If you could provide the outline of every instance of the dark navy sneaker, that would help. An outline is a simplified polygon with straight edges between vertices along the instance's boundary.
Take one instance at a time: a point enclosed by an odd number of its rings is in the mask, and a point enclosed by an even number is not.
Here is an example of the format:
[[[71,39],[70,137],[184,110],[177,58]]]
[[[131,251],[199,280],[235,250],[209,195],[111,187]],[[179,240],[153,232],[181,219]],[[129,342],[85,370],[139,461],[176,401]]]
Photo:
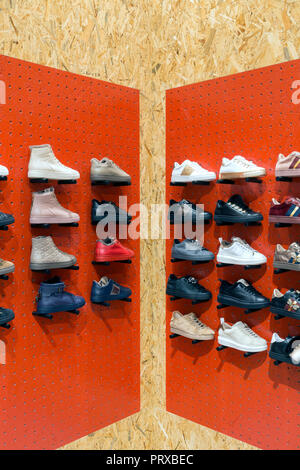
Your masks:
[[[284,295],[278,289],[274,289],[271,302],[271,307],[270,309],[272,313],[282,316],[285,316],[293,318],[300,319],[300,292],[292,289],[287,291]]]
[[[300,363],[296,363],[295,359],[298,355],[295,350],[299,348],[300,340],[300,336],[294,336],[292,337],[288,336],[283,340],[277,333],[273,333],[271,344],[269,352],[269,356],[273,359],[275,359],[275,366],[283,362],[299,366]]]
[[[252,211],[244,202],[240,195],[232,195],[227,202],[220,200],[217,201],[217,205],[215,210],[214,219],[217,223],[249,223],[262,221],[263,217],[261,213]]]
[[[193,276],[188,276],[178,277],[172,273],[168,279],[166,291],[166,294],[169,295],[180,298],[185,298],[197,301],[208,301],[212,297],[211,292],[206,289],[201,285],[198,282]]]
[[[101,221],[104,223],[129,224],[133,218],[126,211],[120,208],[113,202],[104,200],[100,201],[93,199],[92,203],[92,207],[91,214],[92,224],[96,224]]]
[[[1,307],[0,308],[0,325],[5,325],[7,324],[15,318],[15,314],[14,314],[13,310]]]
[[[71,293],[64,291],[65,285],[60,279],[60,278],[56,276],[51,279],[40,284],[39,293],[37,299],[37,307],[36,314],[47,314],[66,311],[73,311],[82,307],[85,305],[85,301],[83,297],[75,295]]]
[[[270,301],[258,291],[254,288],[250,282],[243,279],[241,279],[233,284],[226,281],[221,280],[220,290],[217,298],[218,302],[222,304],[239,307],[241,308],[258,309],[266,308],[270,305]]]
[[[172,248],[171,254],[172,258],[177,259],[197,261],[209,261],[214,259],[214,254],[203,247],[199,241],[194,239],[186,239],[181,242],[177,239],[175,239]]]
[[[123,300],[128,298],[132,293],[131,289],[123,286],[105,276],[100,279],[99,283],[98,281],[93,281],[91,293],[91,303],[102,303],[107,301],[118,300]]]
[[[169,218],[171,224],[174,224],[187,222],[191,222],[194,224],[208,223],[207,222],[212,219],[212,213],[204,211],[195,204],[185,199],[180,200],[182,201],[177,202],[171,198],[170,202],[170,206],[168,216],[168,220]]]
[[[0,226],[9,225],[14,223],[15,221],[13,215],[5,213],[0,212]]]

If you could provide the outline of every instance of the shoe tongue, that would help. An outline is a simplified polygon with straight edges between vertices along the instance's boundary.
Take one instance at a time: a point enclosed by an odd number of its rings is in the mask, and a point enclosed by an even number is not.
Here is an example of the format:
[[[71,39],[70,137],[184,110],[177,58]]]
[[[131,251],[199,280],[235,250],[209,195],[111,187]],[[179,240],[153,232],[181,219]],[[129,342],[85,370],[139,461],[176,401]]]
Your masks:
[[[100,287],[101,286],[102,287],[107,285],[109,281],[109,278],[107,276],[103,276],[99,281],[98,283]]]
[[[250,285],[245,279],[241,279],[237,281],[238,285],[239,283],[244,285],[245,286],[249,286]]]
[[[232,203],[237,204],[243,203],[242,197],[240,195],[236,194],[232,196],[231,196],[228,201],[228,202]]]

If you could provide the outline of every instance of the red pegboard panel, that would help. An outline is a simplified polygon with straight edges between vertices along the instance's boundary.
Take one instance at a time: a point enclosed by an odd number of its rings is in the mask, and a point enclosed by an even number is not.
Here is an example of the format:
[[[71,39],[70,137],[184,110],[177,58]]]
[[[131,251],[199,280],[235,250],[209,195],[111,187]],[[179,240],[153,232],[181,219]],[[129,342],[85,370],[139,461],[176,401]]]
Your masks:
[[[275,287],[285,290],[299,287],[299,274],[290,272],[279,275],[273,275],[272,261],[276,243],[281,243],[286,247],[293,241],[299,240],[299,227],[294,227],[278,229],[268,223],[268,214],[272,196],[280,200],[288,193],[299,197],[299,182],[288,183],[275,181],[275,167],[279,152],[287,154],[294,150],[300,150],[300,105],[292,104],[293,82],[300,78],[300,61],[294,61],[166,91],[166,178],[167,192],[166,203],[171,198],[178,200],[184,197],[196,203],[204,203],[205,209],[213,213],[218,199],[227,200],[232,194],[239,193],[253,210],[262,212],[264,219],[262,227],[246,227],[239,225],[217,227],[214,222],[205,228],[205,246],[216,255],[219,247],[218,238],[230,239],[232,235],[240,236],[268,257],[268,264],[259,269],[246,271],[241,267],[216,268],[215,262],[200,266],[193,266],[188,262],[170,264],[172,240],[167,240],[167,279],[170,273],[195,275],[213,294],[213,301],[192,307],[191,301],[167,301],[167,407],[169,411],[264,449],[299,449],[300,410],[299,405],[299,368],[282,364],[277,368],[265,352],[246,358],[238,351],[231,349],[216,352],[219,321],[220,316],[233,323],[239,320],[245,321],[260,335],[270,341],[273,332],[278,332],[282,337],[299,334],[299,321],[289,319],[275,320],[268,308],[248,315],[241,309],[230,307],[220,311],[216,309],[220,278],[233,282],[243,277],[252,281],[257,289],[270,298]],[[169,187],[174,161],[182,162],[186,158],[197,161],[218,174],[222,157],[232,157],[239,154],[267,168],[267,175],[260,184],[241,182],[234,185],[213,184],[206,186]],[[202,320],[216,331],[216,340],[192,345],[190,340],[183,338],[169,339],[169,324],[172,312],[176,308],[183,313],[196,312]]]
[[[6,365],[0,365],[1,405],[0,447],[4,449],[53,449],[121,419],[139,410],[139,240],[127,240],[122,243],[136,251],[133,265],[92,266],[96,236],[95,226],[91,225],[91,198],[118,201],[118,195],[128,195],[128,205],[139,202],[139,94],[137,90],[2,56],[0,60],[0,79],[6,83],[6,105],[1,105],[0,152],[1,162],[9,168],[8,182],[1,182],[0,210],[14,214],[16,222],[0,235],[0,256],[15,262],[16,270],[8,281],[0,281],[1,306],[13,308],[16,316],[11,329],[0,331],[0,339],[6,343]],[[29,145],[49,143],[60,161],[80,171],[81,177],[76,185],[54,184],[58,199],[63,206],[80,214],[79,228],[53,226],[49,229],[31,228],[29,222],[32,192],[53,184],[30,184],[27,175],[29,156]],[[79,316],[63,313],[54,314],[53,321],[31,316],[40,281],[51,276],[30,271],[31,236],[51,234],[59,248],[77,256],[80,271],[59,270],[54,272],[62,277],[68,291],[85,296],[86,304]],[[92,157],[110,157],[132,176],[132,185],[128,187],[114,187],[90,186],[90,161]],[[90,304],[91,281],[98,280],[104,274],[132,288],[132,304],[112,303],[110,308]]]

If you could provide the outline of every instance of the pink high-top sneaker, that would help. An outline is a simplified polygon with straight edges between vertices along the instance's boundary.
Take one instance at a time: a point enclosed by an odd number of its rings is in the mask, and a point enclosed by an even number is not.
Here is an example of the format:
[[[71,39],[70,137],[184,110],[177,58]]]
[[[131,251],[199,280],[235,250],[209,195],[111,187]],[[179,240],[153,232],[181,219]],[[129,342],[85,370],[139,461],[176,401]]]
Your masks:
[[[52,187],[41,191],[32,193],[33,199],[30,217],[30,224],[59,223],[63,223],[62,224],[78,222],[80,219],[79,215],[68,210],[61,206],[56,197],[54,192],[54,188]]]

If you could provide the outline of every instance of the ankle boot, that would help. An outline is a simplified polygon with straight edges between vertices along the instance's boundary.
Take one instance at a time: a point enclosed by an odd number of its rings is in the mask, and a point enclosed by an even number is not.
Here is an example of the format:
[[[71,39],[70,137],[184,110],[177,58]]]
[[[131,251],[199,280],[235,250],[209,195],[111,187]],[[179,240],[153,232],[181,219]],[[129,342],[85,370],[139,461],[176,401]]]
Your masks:
[[[55,269],[69,267],[76,263],[76,257],[72,255],[66,253],[58,249],[54,243],[51,236],[39,236],[32,239],[32,248],[30,262],[30,269],[34,270]]]
[[[85,301],[83,297],[75,295],[71,293],[64,291],[65,285],[60,279],[60,278],[56,276],[51,279],[40,284],[39,293],[37,299],[37,314],[43,314],[52,313],[66,311],[72,311],[80,308],[85,305]]]
[[[58,201],[55,195],[54,188],[52,187],[32,194],[33,199],[32,204],[30,218],[30,224],[56,223],[69,223],[78,222],[80,219],[79,215],[68,210],[62,207]]]
[[[56,157],[49,143],[44,145],[40,145],[30,146],[30,150],[31,152],[28,170],[28,178],[42,178],[64,180],[75,180],[80,178],[80,173],[62,164]]]

